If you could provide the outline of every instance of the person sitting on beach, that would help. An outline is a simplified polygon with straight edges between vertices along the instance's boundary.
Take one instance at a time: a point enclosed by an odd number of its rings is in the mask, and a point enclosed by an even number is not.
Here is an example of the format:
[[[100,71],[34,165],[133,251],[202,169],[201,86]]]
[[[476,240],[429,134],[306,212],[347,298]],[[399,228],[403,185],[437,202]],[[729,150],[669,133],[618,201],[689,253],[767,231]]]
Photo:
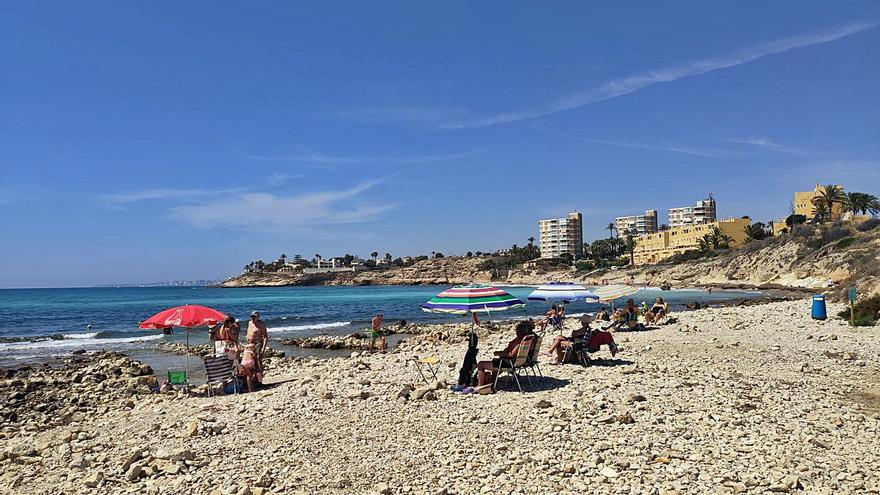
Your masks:
[[[539,326],[541,332],[544,332],[548,324],[553,324],[554,320],[557,318],[558,314],[557,305],[552,305],[550,309],[545,313],[545,318],[540,321]]]
[[[633,299],[628,299],[625,306],[622,310],[618,310],[615,314],[615,322],[604,329],[607,330],[614,331],[619,329],[623,326],[625,326],[629,329],[635,329],[640,325],[638,321],[638,312]]]
[[[375,348],[376,339],[381,339],[381,346],[380,350],[384,351],[386,348],[386,340],[381,328],[384,318],[383,314],[379,312],[372,318],[371,325],[371,339],[368,351],[373,352]]]
[[[661,297],[657,297],[655,302],[653,306],[645,312],[645,319],[647,324],[651,324],[656,322],[668,315],[668,305]]]
[[[596,312],[595,317],[595,321],[598,322],[610,322],[610,317],[606,309],[605,308],[601,308],[600,310]]]
[[[562,364],[565,356],[566,350],[578,341],[584,341],[586,345],[588,352],[595,352],[599,350],[601,345],[608,345],[612,357],[616,356],[618,349],[611,333],[606,331],[594,330],[590,328],[591,318],[588,314],[581,318],[581,327],[573,331],[570,337],[556,336],[547,354],[551,356],[556,354],[556,361],[550,364]]]
[[[264,373],[263,362],[263,357],[268,345],[268,337],[267,328],[260,318],[259,312],[255,310],[251,312],[251,317],[247,327],[246,341],[248,345],[252,346],[255,362],[255,369],[257,381],[262,381],[262,377]]]
[[[507,345],[502,351],[497,351],[493,354],[497,356],[490,361],[481,361],[477,363],[477,383],[478,387],[493,383],[502,359],[513,359],[517,351],[519,345],[526,336],[534,335],[534,325],[528,321],[521,321],[515,326],[516,336]]]

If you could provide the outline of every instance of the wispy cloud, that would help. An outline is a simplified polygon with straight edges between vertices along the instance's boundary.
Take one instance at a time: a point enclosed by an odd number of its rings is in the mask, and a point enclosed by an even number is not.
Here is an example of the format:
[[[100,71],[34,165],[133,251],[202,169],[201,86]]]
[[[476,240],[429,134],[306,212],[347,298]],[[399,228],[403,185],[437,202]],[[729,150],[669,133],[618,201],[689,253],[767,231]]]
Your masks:
[[[261,228],[308,228],[321,225],[361,223],[377,219],[381,214],[398,207],[396,203],[373,204],[366,202],[354,204],[356,197],[377,185],[377,180],[356,185],[348,189],[286,196],[263,193],[250,193],[241,195],[235,202],[207,202],[200,204],[175,206],[169,209],[170,217],[198,228],[226,228],[247,230]]]
[[[319,152],[310,151],[279,155],[254,154],[242,150],[241,154],[246,158],[258,161],[273,162],[290,162],[335,165],[356,164],[414,164],[456,160],[470,157],[484,153],[484,150],[474,150],[465,152],[444,154],[433,154],[406,156],[388,157],[364,156],[350,156],[332,155]]]
[[[755,147],[769,151],[781,153],[800,155],[806,155],[811,153],[806,151],[776,143],[767,138],[747,138],[745,139],[729,139],[728,142],[736,144]]]
[[[781,39],[739,49],[725,55],[698,60],[679,65],[667,67],[620,79],[611,80],[594,87],[566,96],[535,110],[514,112],[498,114],[474,120],[443,124],[441,128],[465,128],[482,127],[534,118],[576,108],[629,94],[657,84],[670,82],[744,64],[772,55],[829,42],[872,28],[880,24],[877,20],[855,22],[816,32]]]
[[[652,144],[611,140],[578,136],[560,132],[543,129],[535,128],[538,131],[587,143],[624,148],[654,151],[663,151],[701,157],[717,157],[725,154],[724,150],[704,149],[696,148],[675,144]]]
[[[243,191],[243,188],[224,189],[180,189],[156,188],[106,195],[101,197],[109,206],[118,208],[130,203],[148,200],[173,199],[203,199],[204,197],[221,195],[227,193],[234,193]]]

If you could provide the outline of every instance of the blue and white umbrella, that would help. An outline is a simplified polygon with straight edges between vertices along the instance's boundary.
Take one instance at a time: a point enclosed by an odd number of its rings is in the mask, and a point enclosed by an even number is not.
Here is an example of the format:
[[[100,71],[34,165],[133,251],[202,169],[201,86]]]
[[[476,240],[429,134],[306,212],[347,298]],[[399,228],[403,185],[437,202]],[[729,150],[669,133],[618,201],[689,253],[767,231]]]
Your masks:
[[[560,302],[567,303],[582,299],[591,302],[598,301],[599,298],[586,288],[577,284],[556,282],[558,283],[551,283],[540,286],[527,296],[527,300],[552,302],[550,303]]]

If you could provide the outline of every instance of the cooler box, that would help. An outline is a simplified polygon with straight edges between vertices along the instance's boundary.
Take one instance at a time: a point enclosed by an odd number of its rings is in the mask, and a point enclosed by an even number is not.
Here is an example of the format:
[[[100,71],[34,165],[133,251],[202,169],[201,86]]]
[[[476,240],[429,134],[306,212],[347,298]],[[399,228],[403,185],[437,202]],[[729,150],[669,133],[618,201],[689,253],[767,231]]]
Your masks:
[[[825,320],[827,317],[826,310],[825,295],[814,295],[812,298],[812,308],[811,315],[813,319],[821,320]]]

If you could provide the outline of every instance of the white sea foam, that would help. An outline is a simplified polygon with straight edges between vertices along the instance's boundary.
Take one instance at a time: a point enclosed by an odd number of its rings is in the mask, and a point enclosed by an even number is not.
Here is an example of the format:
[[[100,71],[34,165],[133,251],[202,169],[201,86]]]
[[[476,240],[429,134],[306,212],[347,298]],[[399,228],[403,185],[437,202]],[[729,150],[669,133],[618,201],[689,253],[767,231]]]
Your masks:
[[[68,334],[64,334],[64,339],[93,339],[99,334],[96,332],[92,333],[80,333]]]
[[[287,326],[277,326],[268,328],[269,333],[280,332],[294,332],[308,330],[315,330],[335,328],[344,327],[350,325],[351,321],[346,321],[344,322],[318,323],[310,324]]]
[[[48,339],[46,340],[0,343],[0,352],[13,351],[11,352],[33,349],[59,349],[82,348],[117,348],[120,344],[144,342],[158,340],[163,338],[163,334],[153,335],[145,335],[133,337],[105,338],[95,338],[95,333],[90,337],[79,334],[80,336],[56,340]]]

